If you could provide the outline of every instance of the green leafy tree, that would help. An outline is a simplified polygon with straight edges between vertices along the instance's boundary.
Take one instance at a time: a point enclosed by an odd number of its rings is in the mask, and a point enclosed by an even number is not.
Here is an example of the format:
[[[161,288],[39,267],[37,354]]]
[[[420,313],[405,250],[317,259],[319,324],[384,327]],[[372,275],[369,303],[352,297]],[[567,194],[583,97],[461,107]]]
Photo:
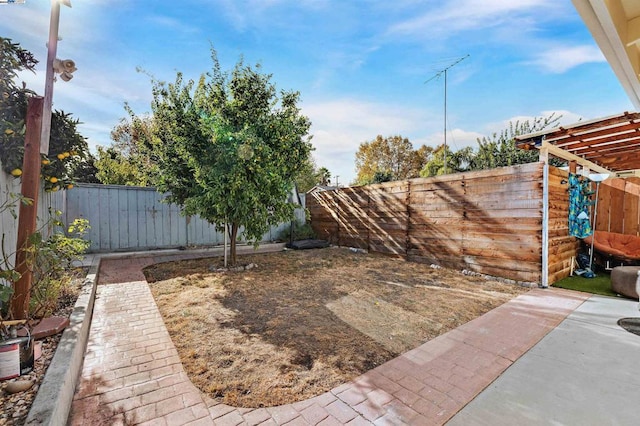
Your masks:
[[[101,183],[97,176],[98,170],[95,165],[96,159],[90,152],[87,154],[87,158],[83,159],[76,164],[73,172],[76,182],[87,183]]]
[[[355,183],[362,185],[373,183],[377,172],[379,177],[385,176],[392,180],[399,180],[417,177],[433,150],[425,145],[416,150],[408,139],[398,135],[384,138],[379,134],[374,140],[361,143],[357,152],[355,161],[357,177]]]
[[[236,240],[241,227],[245,237],[257,244],[271,225],[292,220],[295,206],[287,202],[287,198],[297,177],[308,160],[312,147],[307,136],[311,122],[299,112],[299,93],[290,91],[281,91],[278,96],[270,75],[261,74],[259,64],[252,68],[239,61],[231,72],[222,72],[215,52],[212,48],[213,70],[199,78],[198,82],[184,80],[181,73],[169,84],[153,79],[153,125],[150,132],[141,131],[140,135],[157,160],[159,173],[157,187],[160,191],[169,193],[168,201],[182,205],[187,214],[198,214],[222,231],[226,222],[231,242],[231,263],[236,264]],[[141,126],[141,120],[132,114],[132,126]]]
[[[305,162],[298,175],[295,180],[296,187],[299,192],[306,192],[312,188],[316,185],[316,178],[315,174],[316,170],[316,166],[315,161],[310,156]]]
[[[133,186],[153,186],[157,180],[158,170],[157,163],[154,159],[149,145],[145,141],[153,139],[149,137],[153,123],[152,117],[144,116],[136,118],[136,125],[132,124],[131,120],[123,119],[115,126],[111,132],[112,145],[108,147],[98,147],[98,157],[95,164],[98,171],[97,177],[102,183]],[[126,109],[131,113],[127,105]]]
[[[393,179],[391,172],[387,171],[376,171],[372,179],[371,183],[374,184],[388,182],[392,181]]]
[[[59,189],[71,188],[76,181],[76,172],[89,155],[87,140],[78,132],[77,127],[80,123],[79,120],[73,118],[71,114],[60,111],[55,111],[52,115],[49,154],[42,159],[41,173],[45,182],[45,190],[55,191]]]
[[[321,167],[316,171],[315,176],[315,184],[326,186],[330,184],[331,176],[331,174],[329,170],[325,167]]]
[[[528,151],[517,148],[515,144],[515,138],[518,136],[539,131],[558,126],[561,117],[554,114],[547,117],[537,117],[532,120],[510,122],[507,128],[498,133],[477,140],[478,144],[478,150],[473,156],[470,162],[470,170],[488,169],[519,164],[537,162],[539,158],[539,152],[535,150]]]
[[[461,172],[469,169],[469,165],[473,157],[473,149],[469,147],[464,148],[453,153],[448,146],[440,145],[434,150],[431,158],[425,165],[419,175],[423,177],[428,177],[453,173]],[[446,153],[446,169],[444,165],[445,151]]]
[[[299,192],[307,192],[315,186],[318,185],[329,185],[331,176],[331,174],[326,167],[317,167],[314,160],[310,157],[308,161],[304,165],[296,180],[296,186]]]
[[[16,83],[19,71],[28,70],[33,72],[38,62],[32,54],[9,39],[0,38],[0,160],[4,170],[8,173],[21,168],[24,149],[25,121],[28,98],[36,94],[32,91],[27,89],[23,82],[21,86]]]
[[[97,171],[96,177],[102,184],[137,186],[142,177],[142,171],[119,151],[113,147],[104,148],[98,145],[98,152],[95,164]]]
[[[18,176],[21,172],[24,151],[25,121],[29,96],[35,96],[34,92],[26,88],[26,84],[18,85],[15,81],[20,71],[27,70],[33,71],[37,61],[32,54],[9,39],[0,38],[0,161],[5,172]],[[54,111],[52,115],[49,149],[48,155],[43,156],[41,173],[45,182],[45,190],[58,190],[72,185],[75,177],[73,173],[78,165],[88,154],[88,146],[85,138],[78,133],[77,128],[79,121],[63,111]]]

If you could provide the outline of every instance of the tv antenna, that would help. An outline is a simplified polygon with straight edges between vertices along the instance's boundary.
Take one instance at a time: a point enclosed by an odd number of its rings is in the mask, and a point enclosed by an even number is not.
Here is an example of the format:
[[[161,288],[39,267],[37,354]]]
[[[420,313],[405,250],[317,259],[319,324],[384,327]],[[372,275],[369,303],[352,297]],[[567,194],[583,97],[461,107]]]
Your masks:
[[[459,58],[452,63],[446,67],[438,71],[430,78],[423,83],[426,84],[435,79],[439,79],[444,74],[444,161],[443,159],[444,166],[444,172],[446,175],[447,167],[447,76],[448,70],[452,68],[471,55],[468,54],[460,58]]]

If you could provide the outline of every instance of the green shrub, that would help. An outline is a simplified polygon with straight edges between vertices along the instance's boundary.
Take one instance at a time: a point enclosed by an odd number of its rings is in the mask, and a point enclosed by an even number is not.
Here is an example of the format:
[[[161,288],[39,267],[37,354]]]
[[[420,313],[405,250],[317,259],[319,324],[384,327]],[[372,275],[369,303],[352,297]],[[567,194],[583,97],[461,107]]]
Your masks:
[[[309,223],[301,222],[302,221],[293,222],[293,240],[301,240],[306,239],[315,238],[315,233]],[[282,241],[290,241],[291,231],[291,226],[288,226],[279,233],[278,239]]]
[[[82,238],[90,227],[87,219],[75,219],[65,232],[55,232],[48,239],[43,239],[40,231],[33,234],[30,241],[31,245],[29,249],[29,266],[33,273],[33,280],[31,289],[30,310],[30,316],[37,318],[51,315],[56,308],[60,297],[68,293],[71,280],[70,272],[73,262],[80,259],[90,245],[90,242]],[[56,226],[62,225],[57,217],[53,217],[51,223]],[[59,212],[54,213],[59,216]]]

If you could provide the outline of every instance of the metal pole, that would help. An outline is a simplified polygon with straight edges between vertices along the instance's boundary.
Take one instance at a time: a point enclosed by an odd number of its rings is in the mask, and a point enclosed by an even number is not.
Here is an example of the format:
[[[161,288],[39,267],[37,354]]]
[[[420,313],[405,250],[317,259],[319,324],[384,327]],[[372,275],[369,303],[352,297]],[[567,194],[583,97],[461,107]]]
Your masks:
[[[541,287],[544,288],[548,288],[549,282],[549,165],[546,161],[543,166],[543,204],[542,217],[542,256]]]
[[[49,38],[47,46],[48,50],[46,65],[46,73],[43,110],[42,119],[42,125],[40,147],[40,153],[48,155],[51,124],[52,101],[53,95],[54,71],[53,66],[57,53],[57,47],[59,27],[60,5],[59,0],[51,0],[51,10],[49,34]]]
[[[443,159],[444,166],[444,170],[443,174],[447,174],[447,68],[444,71],[444,161]]]
[[[592,239],[591,240],[590,257],[589,270],[593,271],[592,267],[593,259],[594,246],[595,236],[596,225],[597,213],[598,199],[599,187],[600,183],[598,180],[596,183],[596,196],[594,208],[593,229]]]
[[[225,218],[224,231],[224,267],[226,268],[228,264],[227,250],[228,240],[228,223],[226,219]]]

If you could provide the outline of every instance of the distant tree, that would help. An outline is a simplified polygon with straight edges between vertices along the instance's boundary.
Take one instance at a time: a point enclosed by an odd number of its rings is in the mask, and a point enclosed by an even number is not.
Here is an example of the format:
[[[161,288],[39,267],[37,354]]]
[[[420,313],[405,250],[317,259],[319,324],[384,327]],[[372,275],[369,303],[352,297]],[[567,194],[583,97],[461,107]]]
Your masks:
[[[478,149],[471,159],[469,168],[472,170],[487,169],[524,163],[537,162],[539,157],[539,152],[535,150],[528,151],[517,148],[515,144],[515,138],[518,136],[539,131],[558,126],[561,116],[552,114],[547,117],[538,117],[531,120],[510,122],[507,128],[498,133],[494,133],[489,137],[478,138]]]
[[[112,146],[105,148],[98,145],[98,155],[95,164],[97,171],[96,177],[103,184],[134,186],[147,186],[147,177],[143,168]]]
[[[310,157],[303,164],[299,173],[295,180],[296,187],[299,192],[306,192],[312,188],[316,183],[315,171],[316,167],[314,159]]]
[[[97,177],[98,170],[95,165],[96,158],[90,153],[88,153],[87,158],[80,161],[76,164],[73,173],[75,177],[75,181],[81,183],[102,183]]]
[[[433,151],[433,155],[420,172],[420,176],[424,177],[428,177],[453,173],[461,172],[469,169],[469,165],[473,157],[473,149],[469,147],[464,148],[453,153],[448,146],[440,145]],[[445,151],[447,160],[446,169],[444,166],[444,157]]]
[[[356,184],[365,184],[372,183],[377,172],[390,177],[390,180],[398,180],[418,177],[420,172],[431,153],[432,149],[423,145],[418,150],[414,150],[413,146],[409,140],[398,135],[385,138],[379,135],[374,140],[361,143],[357,152],[355,161],[357,177],[356,175]]]
[[[146,116],[136,117],[137,123],[135,127],[129,119],[122,119],[111,131],[112,146],[106,147],[98,147],[98,157],[95,163],[98,172],[97,177],[103,184],[111,184],[133,186],[153,186],[158,176],[157,164],[153,159],[149,146],[145,145],[146,138],[140,137],[141,132],[149,136],[153,123],[152,119]]]
[[[376,171],[372,179],[371,183],[374,184],[388,182],[392,181],[393,179],[391,172],[387,171]]]
[[[304,163],[300,172],[295,181],[298,192],[307,192],[315,186],[318,185],[328,185],[331,175],[326,167],[320,167],[319,169],[311,155],[308,160]]]
[[[326,186],[330,185],[331,175],[330,171],[325,167],[320,167],[320,168],[316,170],[315,176],[316,184],[324,186]]]
[[[299,93],[283,91],[278,95],[269,75],[261,74],[259,64],[252,68],[240,61],[230,73],[222,72],[215,52],[212,48],[213,70],[199,78],[198,82],[183,80],[182,74],[178,73],[174,83],[167,84],[152,78],[153,92],[152,110],[154,123],[149,132],[139,131],[144,144],[149,146],[158,165],[158,191],[169,193],[168,201],[182,205],[187,214],[197,214],[231,235],[231,264],[236,264],[236,240],[241,227],[246,238],[257,243],[271,225],[292,220],[295,206],[286,201],[295,181],[309,157],[312,147],[307,136],[310,126],[308,118],[302,115],[298,106]],[[141,122],[139,117],[131,115],[133,128],[139,129]]]

